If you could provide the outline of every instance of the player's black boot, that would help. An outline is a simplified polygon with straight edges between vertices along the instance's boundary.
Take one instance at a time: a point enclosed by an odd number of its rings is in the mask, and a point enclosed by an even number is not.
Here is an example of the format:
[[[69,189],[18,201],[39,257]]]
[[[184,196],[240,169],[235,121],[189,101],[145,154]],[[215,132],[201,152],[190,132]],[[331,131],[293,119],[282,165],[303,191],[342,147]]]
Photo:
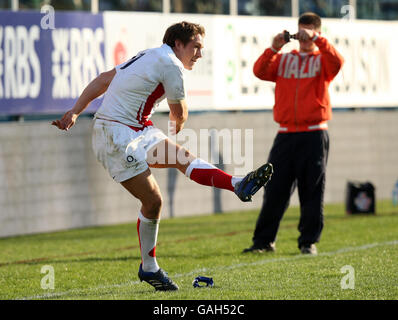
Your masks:
[[[273,167],[271,163],[266,163],[256,170],[253,171],[246,175],[241,182],[237,184],[234,191],[237,196],[244,202],[251,201],[252,196],[262,187],[266,185],[271,178],[273,171]]]
[[[140,264],[138,275],[141,282],[144,281],[148,283],[153,286],[155,290],[162,291],[169,291],[178,290],[179,288],[168,276],[168,275],[164,270],[160,268],[157,272],[147,272],[143,271],[142,266],[142,264]]]

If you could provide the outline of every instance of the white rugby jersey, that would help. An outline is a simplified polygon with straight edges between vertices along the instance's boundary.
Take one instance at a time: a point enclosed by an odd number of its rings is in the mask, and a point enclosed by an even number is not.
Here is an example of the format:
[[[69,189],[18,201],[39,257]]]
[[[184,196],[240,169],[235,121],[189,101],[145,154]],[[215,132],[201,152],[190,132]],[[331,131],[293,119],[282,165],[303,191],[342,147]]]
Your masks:
[[[171,48],[166,43],[160,47],[141,51],[137,55],[126,62],[115,67],[116,73],[106,92],[102,103],[94,117],[110,120],[114,120],[133,127],[141,128],[153,124],[149,119],[154,112],[160,101],[167,97],[168,100],[181,100],[185,99],[184,77],[183,76],[184,68],[182,63],[176,56]]]

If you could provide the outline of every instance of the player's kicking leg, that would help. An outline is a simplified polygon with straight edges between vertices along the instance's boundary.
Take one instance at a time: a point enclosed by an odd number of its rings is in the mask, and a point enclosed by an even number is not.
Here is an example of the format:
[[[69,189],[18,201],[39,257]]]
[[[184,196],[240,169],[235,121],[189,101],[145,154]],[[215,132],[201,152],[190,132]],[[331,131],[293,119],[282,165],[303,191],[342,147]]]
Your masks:
[[[180,146],[169,139],[166,139],[147,152],[147,161],[150,167],[159,168],[168,168],[173,167],[179,170],[192,180],[200,184],[233,191],[243,202],[251,201],[252,196],[262,187],[266,185],[271,178],[273,171],[272,164],[268,163],[253,171],[248,173],[245,177],[236,177],[228,174],[205,161],[192,155],[189,151]]]
[[[139,269],[138,275],[140,280],[148,283],[153,286],[156,290],[164,291],[173,290],[178,290],[178,286],[168,277],[167,273],[158,266],[156,259],[156,245],[159,226],[161,208],[162,204],[162,197],[157,183],[149,169],[144,172],[136,176],[121,183],[130,193],[141,201],[142,205],[137,222],[137,230],[139,239],[141,255],[142,260]]]

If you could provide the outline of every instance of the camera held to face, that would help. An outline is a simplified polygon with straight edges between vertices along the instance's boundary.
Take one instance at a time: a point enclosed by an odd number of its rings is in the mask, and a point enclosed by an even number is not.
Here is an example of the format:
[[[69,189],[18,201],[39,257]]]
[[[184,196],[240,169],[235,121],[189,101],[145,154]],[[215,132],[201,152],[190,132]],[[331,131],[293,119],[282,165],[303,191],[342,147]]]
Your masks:
[[[298,38],[297,34],[291,34],[287,31],[284,31],[283,35],[284,37],[284,41],[286,42],[290,42],[290,39],[293,39],[298,40]]]

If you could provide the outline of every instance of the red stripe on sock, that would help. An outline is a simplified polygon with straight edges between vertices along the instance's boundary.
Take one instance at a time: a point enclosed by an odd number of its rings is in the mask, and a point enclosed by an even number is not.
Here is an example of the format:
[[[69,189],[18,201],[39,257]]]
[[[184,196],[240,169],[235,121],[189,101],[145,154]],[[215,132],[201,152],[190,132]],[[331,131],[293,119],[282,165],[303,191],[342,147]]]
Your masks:
[[[139,218],[137,220],[137,230],[139,243],[141,256],[141,264],[143,264],[142,253],[141,247],[140,232],[139,233],[140,222],[141,222]]]
[[[156,246],[147,254],[150,256],[154,258],[155,256],[156,258]]]
[[[232,176],[219,169],[215,168],[209,169],[194,168],[190,175],[190,179],[200,184],[208,186],[213,186],[217,188],[225,189],[227,190],[234,191],[231,182]]]

